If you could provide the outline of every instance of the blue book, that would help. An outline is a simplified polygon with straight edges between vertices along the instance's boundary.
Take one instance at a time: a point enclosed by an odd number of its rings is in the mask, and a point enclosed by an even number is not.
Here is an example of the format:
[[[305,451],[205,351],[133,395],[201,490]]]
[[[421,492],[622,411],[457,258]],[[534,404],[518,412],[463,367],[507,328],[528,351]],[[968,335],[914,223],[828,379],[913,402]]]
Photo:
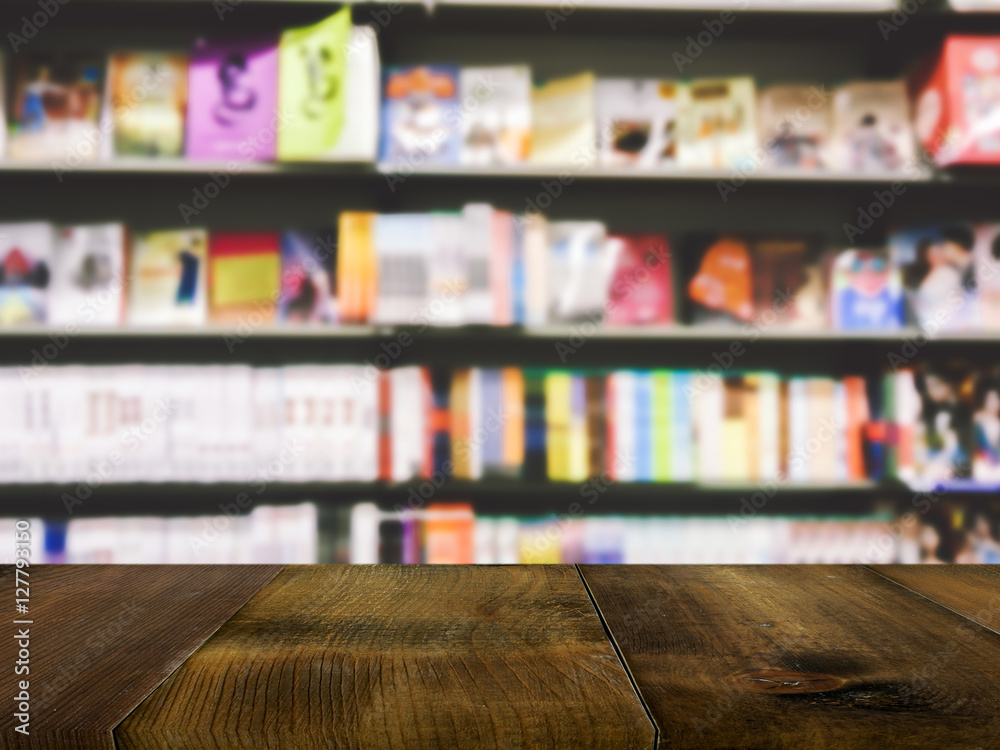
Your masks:
[[[461,143],[458,86],[459,68],[455,66],[426,65],[393,67],[386,69],[384,77],[380,158],[384,163],[417,167],[423,164],[458,164]]]
[[[647,371],[636,371],[635,376],[635,420],[636,481],[651,481],[653,477],[653,429],[652,420],[653,416],[652,391],[652,373]]]

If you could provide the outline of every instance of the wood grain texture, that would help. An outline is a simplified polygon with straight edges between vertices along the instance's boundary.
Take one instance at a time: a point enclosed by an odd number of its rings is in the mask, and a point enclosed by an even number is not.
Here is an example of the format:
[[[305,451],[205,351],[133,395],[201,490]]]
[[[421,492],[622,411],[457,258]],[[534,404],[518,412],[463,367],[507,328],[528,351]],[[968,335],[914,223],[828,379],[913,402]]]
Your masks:
[[[579,748],[652,748],[654,731],[610,643],[575,568],[567,566],[385,566],[288,566],[140,706],[115,732],[121,750],[223,748]]]
[[[860,566],[582,566],[583,575],[657,726],[661,747],[770,749],[979,748],[1000,748],[1000,636]]]
[[[17,650],[14,635],[19,627],[30,628],[29,687],[31,714],[28,739],[12,730],[10,713],[0,734],[0,748],[33,747],[48,750],[115,747],[112,731],[141,701],[280,570],[280,566],[102,566],[51,565],[30,567],[30,602],[28,615],[13,615],[10,619],[32,619],[29,626],[8,625],[4,640],[0,693],[9,701],[17,694],[16,682],[26,678],[13,673]],[[13,610],[14,566],[2,566],[2,590],[11,593],[9,607]]]
[[[960,614],[993,631],[1000,634],[1000,565],[932,565],[918,566],[896,565],[868,566],[878,573],[909,589],[925,596],[937,603]]]

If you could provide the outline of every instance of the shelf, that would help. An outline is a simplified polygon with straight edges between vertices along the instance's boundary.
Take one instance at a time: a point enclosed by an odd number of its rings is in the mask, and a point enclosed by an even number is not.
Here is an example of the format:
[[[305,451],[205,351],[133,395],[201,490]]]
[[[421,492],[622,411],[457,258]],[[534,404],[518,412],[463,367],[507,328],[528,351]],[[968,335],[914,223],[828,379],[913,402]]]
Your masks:
[[[229,172],[228,163],[179,159],[124,159],[92,162],[67,170],[59,179],[63,182],[75,175],[205,175],[228,173],[232,175],[317,175],[342,179],[399,177],[403,179],[423,178],[477,180],[573,179],[617,181],[713,182],[730,180],[741,173],[723,169],[705,170],[689,169],[647,170],[623,168],[589,168],[525,165],[506,167],[473,168],[460,165],[433,166],[412,170],[400,165],[345,162],[239,162],[239,168]],[[746,177],[750,182],[845,184],[890,184],[896,182],[907,184],[945,183],[952,184],[957,180],[953,175],[935,173],[928,170],[903,172],[861,173],[760,169]],[[0,176],[11,175],[56,173],[52,163],[6,161],[0,164]],[[980,177],[1000,182],[1000,170]]]

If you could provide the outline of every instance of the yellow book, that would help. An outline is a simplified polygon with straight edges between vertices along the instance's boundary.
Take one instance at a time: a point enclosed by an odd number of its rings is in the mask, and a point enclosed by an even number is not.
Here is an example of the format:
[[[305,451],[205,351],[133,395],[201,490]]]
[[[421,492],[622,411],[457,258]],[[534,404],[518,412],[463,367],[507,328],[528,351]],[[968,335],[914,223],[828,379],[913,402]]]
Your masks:
[[[549,480],[562,481],[570,479],[569,452],[569,429],[571,406],[571,377],[568,373],[552,372],[545,375],[544,385],[547,451],[547,471]]]
[[[653,476],[654,481],[663,482],[670,481],[671,475],[670,468],[671,464],[670,445],[671,421],[670,405],[671,397],[671,372],[664,370],[653,371],[652,379],[653,422],[652,427],[652,446],[653,454],[652,458]]]
[[[533,523],[522,528],[519,539],[519,555],[521,564],[562,564],[562,548],[561,541],[562,535],[554,523]]]
[[[531,162],[539,164],[585,167],[592,165],[596,159],[596,150],[593,146],[596,134],[595,75],[587,71],[574,76],[551,80],[533,90],[532,105]]]
[[[585,481],[589,474],[589,447],[587,431],[586,392],[586,385],[584,376],[575,375],[570,377],[569,390],[569,405],[567,443],[567,473],[566,478],[571,481]]]
[[[451,454],[453,466],[453,477],[465,479],[471,478],[471,460],[469,399],[470,385],[470,370],[456,370],[453,375],[449,399],[449,403],[451,438]]]
[[[345,212],[340,215],[338,225],[337,280],[337,298],[340,322],[366,323],[373,310],[377,286],[377,261],[374,243],[374,221],[378,214],[367,212]]]

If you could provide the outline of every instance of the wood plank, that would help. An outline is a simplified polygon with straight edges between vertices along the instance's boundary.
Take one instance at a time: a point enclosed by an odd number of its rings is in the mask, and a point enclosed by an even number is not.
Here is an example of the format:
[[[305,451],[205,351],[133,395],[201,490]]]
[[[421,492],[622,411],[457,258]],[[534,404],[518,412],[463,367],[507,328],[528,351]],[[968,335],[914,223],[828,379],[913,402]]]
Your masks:
[[[8,700],[18,694],[17,682],[29,680],[30,718],[28,738],[13,731],[9,712],[4,731],[0,733],[0,748],[39,748],[50,750],[89,748],[114,748],[113,729],[176,668],[280,570],[280,566],[102,566],[51,565],[30,567],[30,612],[10,619],[32,619],[32,625],[7,625],[0,691]],[[29,628],[29,675],[14,675],[17,650],[13,637],[21,627]],[[14,593],[14,565],[5,565],[0,572],[1,590]]]
[[[659,729],[661,748],[859,748],[1000,748],[1000,636],[860,566],[582,566],[583,575]]]
[[[654,731],[608,639],[576,570],[568,566],[288,566],[115,730],[120,750],[172,747],[197,748],[537,748],[545,747],[652,748]]]
[[[874,565],[869,567],[887,578],[940,604],[1000,634],[1000,566],[990,565],[938,565],[918,566],[896,565]]]

